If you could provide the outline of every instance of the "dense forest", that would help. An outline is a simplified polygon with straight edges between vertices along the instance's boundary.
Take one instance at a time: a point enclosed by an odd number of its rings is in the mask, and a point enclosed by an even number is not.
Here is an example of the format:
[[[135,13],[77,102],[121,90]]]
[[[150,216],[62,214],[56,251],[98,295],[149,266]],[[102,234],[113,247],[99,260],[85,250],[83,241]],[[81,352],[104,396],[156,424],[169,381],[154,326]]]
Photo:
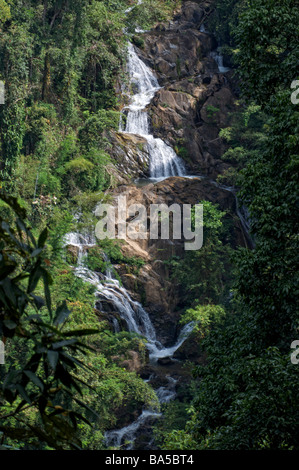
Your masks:
[[[4,83],[5,99],[0,109],[0,339],[6,361],[0,361],[0,444],[2,449],[49,450],[132,448],[129,433],[124,440],[108,440],[113,430],[128,428],[150,409],[151,424],[137,429],[135,448],[170,450],[299,450],[298,361],[291,361],[292,343],[298,339],[299,245],[298,193],[299,181],[298,37],[299,11],[297,0],[224,0],[197,1],[163,0],[0,0],[0,80]],[[203,248],[184,252],[179,244],[129,245],[119,240],[90,238],[98,221],[95,209],[99,203],[109,204],[123,191],[133,201],[159,201],[203,204]],[[155,74],[161,86],[147,107],[151,131],[145,134],[120,130],[129,122],[128,103],[136,91],[126,65],[141,59]],[[163,354],[153,366],[150,360],[151,339],[127,325],[121,310],[130,308],[123,303],[118,312],[101,287],[108,280],[133,307],[148,313],[165,351],[178,344],[174,356]],[[184,178],[180,172],[165,175],[161,182],[146,181],[150,177],[149,133],[154,133],[156,145],[163,139],[173,148],[189,175],[199,175],[202,179]],[[183,344],[179,341],[181,329],[192,324],[192,331]],[[81,234],[85,242],[74,242],[74,234]],[[248,230],[239,222],[244,212]],[[128,56],[128,40],[135,53]],[[150,186],[138,186],[142,177]],[[168,392],[167,399],[161,400],[162,392]],[[224,63],[217,69],[219,56]]]

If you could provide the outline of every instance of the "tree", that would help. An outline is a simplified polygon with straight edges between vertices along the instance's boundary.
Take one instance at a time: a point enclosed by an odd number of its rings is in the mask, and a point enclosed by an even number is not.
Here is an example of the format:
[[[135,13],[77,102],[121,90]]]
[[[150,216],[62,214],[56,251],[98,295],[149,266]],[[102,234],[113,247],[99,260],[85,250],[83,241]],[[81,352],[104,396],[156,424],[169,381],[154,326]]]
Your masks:
[[[28,61],[31,51],[31,41],[26,27],[17,25],[10,25],[1,37],[0,44],[1,74],[5,82],[5,104],[0,106],[0,130],[1,144],[2,166],[1,171],[3,179],[10,181],[13,185],[13,179],[12,177],[16,162],[21,153],[25,131],[25,103],[28,93],[28,82],[29,78]]]
[[[192,418],[186,427],[187,436],[173,433],[165,439],[168,446],[179,445],[182,439],[199,449],[298,449],[299,408],[296,387],[299,375],[299,368],[290,362],[291,342],[298,337],[299,247],[298,197],[299,131],[299,110],[291,101],[290,84],[296,72],[295,64],[299,49],[294,38],[298,27],[298,14],[293,1],[253,0],[245,3],[246,7],[240,16],[236,36],[243,90],[250,104],[257,100],[266,116],[265,137],[260,144],[258,152],[245,151],[248,159],[237,180],[240,187],[239,197],[248,208],[255,245],[254,249],[239,248],[234,256],[236,275],[233,297],[225,325],[215,326],[202,343],[208,362],[207,366],[195,368],[194,375],[199,381],[198,389],[193,404]]]
[[[238,73],[241,78],[245,95],[254,98],[258,104],[266,104],[279,90],[290,87],[292,82],[298,75],[298,62],[299,58],[298,39],[298,31],[299,13],[297,0],[283,0],[278,2],[274,0],[253,0],[245,2],[245,7],[239,17],[239,23],[234,35],[237,45],[237,61],[239,65]]]
[[[80,441],[77,436],[77,421],[89,422],[79,409],[89,408],[76,396],[81,394],[82,380],[77,377],[77,368],[92,370],[76,357],[79,351],[86,353],[90,347],[79,338],[98,332],[98,329],[64,330],[64,324],[70,313],[65,302],[61,303],[53,313],[50,289],[51,279],[47,267],[47,260],[43,257],[47,235],[47,227],[36,240],[25,220],[26,215],[16,199],[2,194],[1,198],[4,204],[7,217],[0,216],[0,337],[6,345],[13,339],[25,344],[30,350],[28,359],[28,351],[24,361],[15,365],[9,361],[4,370],[1,365],[0,409],[2,444],[8,439],[16,447],[23,447],[26,441],[27,448],[37,448],[40,442],[44,442],[51,448],[57,449],[80,448]],[[44,291],[44,299],[35,293],[37,286],[42,283]],[[38,414],[38,420],[32,421],[32,411]],[[6,221],[15,214],[14,224]]]
[[[203,206],[203,245],[200,250],[188,251],[184,254],[183,258],[176,257],[169,262],[172,269],[172,278],[176,280],[180,287],[184,307],[193,306],[198,304],[221,303],[225,295],[225,290],[229,289],[228,285],[224,282],[225,276],[225,267],[229,262],[228,247],[224,242],[227,235],[223,225],[223,219],[226,212],[221,212],[217,206],[208,201],[199,201]],[[192,216],[192,222],[194,225],[194,210]]]
[[[0,0],[0,21],[3,22],[4,22],[10,19],[11,17],[10,7],[5,0]]]

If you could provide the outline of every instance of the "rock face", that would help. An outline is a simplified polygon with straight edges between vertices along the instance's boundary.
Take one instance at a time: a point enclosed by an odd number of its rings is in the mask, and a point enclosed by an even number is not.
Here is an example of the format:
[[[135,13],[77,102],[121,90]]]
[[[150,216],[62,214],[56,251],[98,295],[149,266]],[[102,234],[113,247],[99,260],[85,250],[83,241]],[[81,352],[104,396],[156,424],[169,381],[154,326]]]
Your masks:
[[[205,1],[193,2],[183,2],[182,8],[169,23],[157,25],[155,29],[141,34],[143,47],[136,50],[141,59],[156,72],[161,87],[147,108],[150,118],[153,136],[161,138],[173,148],[185,161],[189,174],[202,175],[214,180],[229,167],[221,158],[227,147],[225,141],[219,137],[219,130],[230,125],[230,114],[235,110],[235,86],[231,71],[221,74],[212,53],[217,47],[215,36],[202,27],[212,10],[213,1]],[[233,219],[234,231],[233,237],[235,245],[246,245],[246,237],[236,216],[236,204],[234,195],[230,192],[221,189],[205,179],[169,178],[157,184],[149,184],[143,187],[125,186],[131,178],[144,177],[148,175],[149,159],[146,149],[146,141],[140,136],[122,133],[114,133],[111,138],[112,147],[111,154],[118,170],[118,186],[114,192],[115,197],[121,194],[126,196],[128,208],[131,204],[142,204],[148,209],[151,204],[195,204],[202,200],[207,200],[218,204],[222,210],[228,211],[227,217]],[[123,251],[126,256],[138,256],[146,262],[137,274],[128,273],[125,266],[116,266],[125,287],[133,298],[141,302],[150,315],[161,340],[165,346],[172,345],[177,333],[177,324],[180,313],[178,309],[179,301],[176,288],[170,278],[166,261],[175,255],[181,255],[184,251],[183,241],[170,238],[169,240],[127,240],[123,247]]]
[[[166,240],[149,238],[149,232],[146,239],[131,240],[128,236],[122,247],[125,256],[137,256],[143,259],[145,263],[136,274],[127,273],[124,266],[116,266],[124,286],[136,300],[140,301],[149,314],[162,341],[167,346],[173,344],[177,333],[177,324],[180,314],[178,309],[179,299],[176,286],[170,278],[168,265],[164,262],[175,256],[181,256],[185,252],[184,239],[173,239],[170,227],[170,237]],[[148,219],[147,227],[149,231],[150,225],[149,217],[151,204],[165,204],[169,207],[174,203],[181,205],[186,204],[196,205],[200,200],[207,200],[219,205],[221,210],[227,211],[227,218],[232,220],[234,233],[234,241],[235,245],[243,244],[243,231],[238,221],[233,215],[236,209],[234,195],[216,186],[206,179],[194,178],[172,177],[155,184],[148,184],[142,187],[130,186],[120,186],[114,190],[115,204],[117,204],[117,196],[126,196],[127,211],[132,204],[141,204],[146,208]],[[131,220],[127,212],[127,223]]]
[[[197,75],[204,72],[206,58],[210,52],[217,47],[217,43],[213,35],[207,34],[200,31],[200,27],[207,17],[207,13],[204,2],[200,5],[193,2],[184,2],[181,11],[175,16],[174,21],[164,24],[160,24],[153,30],[143,35],[145,41],[145,45],[142,54],[147,62],[158,74],[162,85],[167,85],[169,81],[177,81],[183,78]],[[211,61],[210,68],[217,70],[216,64]]]
[[[138,353],[138,352],[134,351],[130,350],[132,351],[128,351],[128,358],[126,358],[122,355],[123,356],[112,356],[111,359],[113,361],[121,367],[125,368],[126,369],[130,372],[139,372],[144,364],[142,362]]]
[[[118,132],[110,133],[110,140],[112,147],[110,150],[111,155],[121,177],[116,178],[121,182],[121,178],[124,178],[123,182],[136,178],[148,176],[149,158],[146,146],[146,140],[139,135],[129,134]]]

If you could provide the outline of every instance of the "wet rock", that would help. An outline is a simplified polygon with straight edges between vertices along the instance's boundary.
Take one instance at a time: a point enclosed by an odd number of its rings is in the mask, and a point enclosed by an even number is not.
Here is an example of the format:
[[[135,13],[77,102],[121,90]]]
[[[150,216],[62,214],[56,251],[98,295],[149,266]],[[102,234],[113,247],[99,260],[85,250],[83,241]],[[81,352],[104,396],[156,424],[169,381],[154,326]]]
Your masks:
[[[122,361],[119,363],[120,367],[124,367],[125,368],[130,372],[139,372],[142,366],[142,363],[140,359],[139,354],[135,351],[128,351],[128,355],[130,356],[130,359],[126,359]]]
[[[159,358],[157,362],[158,362],[159,365],[165,366],[165,365],[167,366],[172,364],[176,364],[175,363],[171,357],[166,357],[162,358]]]
[[[120,133],[119,132],[115,133],[112,132],[109,139],[112,145],[111,149],[109,151],[113,162],[119,172],[117,179],[120,183],[124,183],[133,178],[144,177],[148,176],[149,156],[146,147],[146,140],[139,135]]]
[[[145,264],[139,268],[138,273],[128,273],[122,265],[116,267],[122,280],[123,284],[133,298],[140,301],[150,315],[157,332],[158,338],[166,346],[173,345],[177,335],[177,323],[181,313],[179,309],[180,297],[180,288],[170,276],[168,261],[173,256],[183,256],[185,251],[184,244],[184,239],[173,239],[171,226],[170,229],[170,240],[153,239],[148,238],[140,240],[131,240],[128,236],[122,245],[122,250],[125,256],[137,256],[143,259]],[[192,179],[181,177],[170,177],[156,184],[149,184],[143,187],[129,186],[121,186],[115,189],[114,194],[115,198],[120,195],[125,196],[128,208],[133,204],[143,204],[149,216],[151,204],[165,203],[169,206],[174,203],[195,205],[201,200],[207,200],[219,205],[220,209],[228,212],[226,217],[233,220],[233,230],[232,239],[242,244],[240,226],[237,218],[233,218],[236,208],[235,199],[233,194],[216,186],[206,179],[196,178]],[[150,228],[150,222],[148,217],[148,231]]]
[[[186,21],[191,22],[197,24],[203,19],[204,15],[204,10],[199,4],[192,2],[185,2],[183,5],[181,18],[182,18]]]
[[[154,70],[163,88],[158,91],[147,109],[151,119],[152,127],[151,132],[156,137],[160,137],[173,148],[183,158],[190,173],[198,173],[215,178],[226,171],[231,165],[221,160],[221,156],[227,149],[227,143],[219,137],[219,130],[230,125],[230,115],[235,109],[235,100],[238,89],[231,72],[224,75],[219,73],[218,66],[211,54],[217,47],[217,42],[213,34],[200,31],[200,26],[212,10],[213,2],[188,2],[183,3],[181,11],[176,14],[174,21],[157,26],[155,29],[140,35],[143,45],[142,49],[135,49],[144,62]],[[117,133],[111,133],[112,148],[110,154],[119,172],[113,178],[120,183],[122,178],[127,181],[131,178],[146,177],[149,171],[149,163],[146,148],[146,141],[139,136]]]
[[[205,77],[201,80],[181,80],[159,91],[150,105],[150,115],[152,120],[153,132],[155,136],[159,136],[168,142],[185,161],[191,172],[198,171],[203,174],[216,178],[219,173],[222,173],[230,166],[220,159],[227,148],[226,142],[218,136],[220,129],[229,126],[231,113],[235,110],[235,97],[228,83],[224,81],[222,76],[217,75],[213,77]]]
[[[189,360],[196,363],[196,362],[200,361],[201,355],[202,353],[200,349],[200,345],[199,342],[194,333],[191,333],[191,334],[188,338],[175,352],[173,356],[174,359],[177,359],[183,361]]]

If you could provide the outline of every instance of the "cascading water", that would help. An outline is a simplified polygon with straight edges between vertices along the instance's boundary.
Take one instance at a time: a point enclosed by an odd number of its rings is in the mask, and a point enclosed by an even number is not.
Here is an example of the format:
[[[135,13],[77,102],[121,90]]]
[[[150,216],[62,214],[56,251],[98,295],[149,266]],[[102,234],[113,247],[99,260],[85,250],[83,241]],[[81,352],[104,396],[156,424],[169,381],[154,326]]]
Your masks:
[[[254,241],[250,233],[250,217],[248,211],[248,209],[244,206],[240,206],[235,187],[231,186],[227,186],[219,183],[216,181],[209,179],[210,182],[216,186],[220,188],[233,194],[236,204],[236,212],[240,221],[243,230],[248,240],[252,246],[253,248],[255,245]]]
[[[149,118],[145,107],[150,103],[155,94],[160,88],[157,79],[149,68],[138,56],[133,46],[130,42],[128,45],[128,58],[127,67],[130,79],[131,88],[135,91],[131,97],[130,104],[122,111],[127,112],[125,129],[120,123],[120,131],[126,133],[137,134],[146,139],[150,160],[150,178],[162,179],[171,176],[184,176],[186,172],[183,161],[176,155],[175,151],[160,138],[155,138],[150,133],[150,129]]]
[[[217,63],[218,69],[220,73],[225,73],[231,70],[229,67],[224,66],[223,59],[224,61],[223,56],[220,51],[220,50],[219,46],[217,49],[211,52],[210,53],[210,57],[212,57],[215,61]],[[206,26],[202,23],[200,27],[200,32],[207,33],[209,34],[205,27]]]
[[[96,245],[91,237],[85,237],[81,234],[73,232],[66,235],[64,240],[65,246],[71,245],[77,247],[78,251],[78,256],[77,265],[75,269],[75,275],[92,284],[97,288],[95,294],[99,302],[102,300],[108,301],[119,314],[122,319],[126,322],[128,330],[143,336],[147,339],[147,347],[149,351],[149,357],[152,362],[156,362],[159,358],[170,357],[182,344],[192,331],[193,327],[192,323],[185,325],[182,329],[175,344],[171,347],[165,348],[157,339],[155,330],[147,312],[143,308],[141,304],[131,298],[126,289],[122,287],[117,279],[113,277],[112,270],[106,258],[107,266],[105,275],[101,274],[101,279],[97,273],[96,273],[87,268],[84,262],[86,255],[86,248]]]
[[[73,232],[65,235],[65,246],[70,245],[77,247],[78,255],[77,265],[74,273],[83,280],[92,284],[96,287],[95,296],[103,311],[108,302],[125,322],[129,331],[134,332],[146,338],[150,362],[154,364],[161,358],[172,357],[176,350],[182,345],[193,329],[193,324],[191,323],[183,327],[174,345],[166,348],[156,337],[156,333],[148,314],[143,308],[141,304],[133,300],[128,293],[113,276],[113,273],[108,261],[105,275],[96,273],[88,269],[84,261],[88,247],[94,246],[95,242],[94,238]],[[128,58],[127,65],[130,81],[131,92],[129,105],[122,110],[126,115],[126,125],[123,129],[123,119],[120,118],[119,131],[142,136],[147,142],[149,157],[149,172],[152,179],[161,180],[170,176],[186,176],[186,170],[183,162],[176,154],[172,148],[159,138],[155,138],[150,132],[149,118],[146,108],[160,87],[156,77],[151,70],[138,56],[132,44],[128,42]],[[124,446],[128,450],[133,448],[137,433],[148,420],[162,415],[153,410],[143,410],[137,420],[122,429],[106,432],[106,446]],[[166,403],[175,398],[176,394],[175,389],[177,380],[166,375],[167,384],[155,390],[160,403]],[[115,332],[121,331],[117,318],[113,317],[112,322]],[[134,5],[124,12],[129,14]],[[138,0],[137,5],[143,2]]]
[[[143,308],[141,304],[133,300],[128,293],[113,276],[113,272],[107,259],[107,268],[105,274],[97,274],[86,267],[84,260],[88,247],[94,246],[95,242],[94,238],[73,232],[66,235],[64,244],[77,247],[78,259],[74,274],[96,287],[95,296],[100,307],[103,312],[108,303],[112,308],[126,324],[128,330],[143,336],[147,339],[147,346],[151,363],[155,364],[160,359],[173,356],[175,352],[183,343],[190,334],[194,327],[192,323],[185,325],[182,329],[174,345],[166,348],[157,338],[156,332],[147,312]],[[173,149],[160,139],[150,134],[150,125],[149,118],[146,108],[160,87],[156,77],[151,70],[138,56],[133,45],[128,43],[128,60],[127,65],[130,81],[131,92],[129,105],[122,110],[126,115],[126,124],[123,128],[123,119],[120,119],[119,131],[124,133],[141,135],[146,141],[150,158],[150,177],[157,180],[163,179],[170,176],[187,176],[183,161],[177,156]],[[153,410],[143,410],[140,416],[132,423],[124,428],[107,432],[105,436],[107,446],[122,447],[128,450],[133,449],[136,437],[141,428],[150,420],[158,418],[160,414]],[[155,390],[157,396],[161,404],[167,403],[176,397],[176,379],[168,375],[165,379],[165,383]],[[217,51],[211,54],[216,61],[220,72],[225,73],[228,69],[223,67],[222,57]],[[111,321],[115,332],[120,331],[120,325],[117,319],[112,315]],[[238,213],[243,225],[246,226],[246,220],[241,218],[241,213]],[[154,374],[146,381],[150,382],[155,379]],[[203,24],[200,32],[206,32]],[[232,188],[223,188],[234,193]],[[132,11],[133,5],[126,12]],[[143,0],[138,0],[139,5]]]
[[[219,72],[221,73],[225,73],[231,70],[229,67],[224,66],[223,61],[223,56],[220,52],[218,48],[216,51],[212,51],[210,54],[210,56],[214,59],[217,64]]]
[[[118,430],[114,430],[106,433],[106,442],[108,446],[120,447],[126,443],[126,450],[132,450],[134,446],[134,442],[137,434],[141,427],[148,421],[161,416],[161,413],[154,412],[150,410],[144,410],[138,418],[133,423]],[[169,402],[174,399],[176,395],[175,388],[177,380],[169,376],[165,376],[168,382],[168,387],[164,387],[162,386],[155,390],[157,396],[161,404]]]
[[[157,418],[161,416],[161,414],[146,410],[144,410],[140,416],[133,423],[118,430],[114,430],[106,433],[106,444],[109,446],[118,447],[126,445],[126,450],[132,450],[134,446],[134,442],[136,437],[136,435],[140,428],[144,425],[146,421],[153,418]]]
[[[77,248],[78,255],[77,262],[75,269],[75,274],[85,281],[90,283],[96,287],[95,294],[98,302],[105,301],[113,305],[113,310],[117,311],[120,317],[126,322],[128,330],[143,336],[147,339],[147,345],[150,361],[155,364],[160,358],[171,357],[175,352],[183,343],[192,331],[193,327],[192,323],[187,324],[182,329],[175,343],[172,347],[165,348],[157,338],[156,333],[148,314],[143,308],[141,304],[133,300],[128,293],[113,276],[111,267],[106,257],[107,267],[105,275],[100,275],[92,271],[86,267],[85,260],[87,248],[91,247],[95,245],[95,241],[92,236],[84,235],[74,232],[66,234],[64,241],[65,246],[71,245]],[[131,449],[137,433],[141,426],[150,418],[156,418],[161,415],[152,410],[144,410],[135,422],[119,430],[114,430],[106,433],[106,442],[108,446],[119,446],[126,441],[130,442],[126,448]],[[175,397],[175,388],[176,380],[168,376],[169,387],[161,387],[156,391],[160,403],[166,403]],[[118,321],[115,317],[113,322],[116,332],[119,328]]]
[[[73,232],[66,235],[65,240],[65,245],[71,245],[78,248],[78,261],[75,270],[76,275],[96,287],[96,298],[102,309],[104,304],[108,302],[118,314],[126,323],[128,330],[143,336],[147,339],[147,345],[150,361],[155,364],[159,359],[172,356],[183,343],[193,330],[194,325],[190,323],[183,327],[174,345],[170,347],[165,348],[157,338],[155,330],[147,312],[143,308],[141,304],[133,300],[128,293],[113,276],[113,272],[107,259],[107,267],[105,275],[93,272],[86,267],[84,260],[87,248],[95,245],[95,239],[90,236]],[[146,139],[150,156],[150,177],[158,179],[162,179],[169,176],[186,176],[185,168],[182,161],[171,148],[160,139],[154,138],[150,133],[149,119],[146,108],[160,87],[156,78],[152,72],[141,60],[136,53],[133,45],[129,43],[128,48],[128,69],[132,88],[135,92],[131,97],[130,103],[127,108],[126,127],[122,129],[122,119],[120,123],[120,132],[138,134]],[[143,410],[140,416],[132,423],[124,428],[107,432],[105,436],[107,446],[124,446],[128,450],[134,448],[134,442],[139,431],[147,421],[158,418],[160,414],[152,410]],[[166,375],[167,382],[166,386],[161,386],[155,391],[161,404],[167,403],[175,398],[176,379]],[[115,332],[119,332],[120,328],[117,318],[111,319]],[[243,226],[247,230],[246,221],[237,207],[239,217]],[[224,187],[222,188],[235,193],[234,188]],[[218,186],[217,182],[212,182]]]
[[[168,382],[168,386],[166,387],[162,386],[155,390],[155,391],[160,403],[167,403],[172,400],[176,397],[176,393],[175,389],[177,381],[177,380],[170,376],[166,376],[166,378]]]

